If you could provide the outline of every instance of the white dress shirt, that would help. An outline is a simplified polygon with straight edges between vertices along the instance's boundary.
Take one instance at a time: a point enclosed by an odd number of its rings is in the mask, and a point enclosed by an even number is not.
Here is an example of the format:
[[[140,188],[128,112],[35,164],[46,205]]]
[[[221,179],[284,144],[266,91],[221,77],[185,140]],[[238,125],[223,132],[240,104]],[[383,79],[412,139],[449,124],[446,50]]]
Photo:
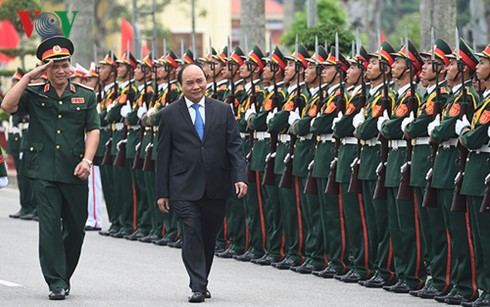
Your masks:
[[[190,116],[193,124],[195,123],[196,114],[196,110],[192,107],[192,105],[195,104],[186,97],[184,97],[189,113]],[[201,116],[203,120],[204,125],[205,123],[205,96],[203,96],[201,100],[200,100],[198,104],[200,105],[199,110]]]

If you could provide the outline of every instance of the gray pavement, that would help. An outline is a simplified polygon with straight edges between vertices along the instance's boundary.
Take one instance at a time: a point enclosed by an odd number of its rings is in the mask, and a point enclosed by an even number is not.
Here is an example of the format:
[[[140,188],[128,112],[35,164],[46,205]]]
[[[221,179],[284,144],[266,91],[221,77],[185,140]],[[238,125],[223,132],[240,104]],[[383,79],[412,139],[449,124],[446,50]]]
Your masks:
[[[180,258],[180,250],[125,240],[102,237],[94,232],[87,233],[80,262],[71,282],[72,288],[70,296],[64,301],[54,302],[47,299],[48,290],[40,270],[37,251],[37,222],[25,221],[8,218],[8,214],[16,212],[19,208],[18,203],[18,191],[12,188],[0,190],[0,306],[128,306],[190,306],[186,299],[190,292],[187,286],[188,278]],[[335,280],[327,280],[309,275],[302,275],[288,271],[280,271],[271,267],[263,267],[234,260],[216,258],[210,278],[209,288],[213,297],[206,301],[205,305],[220,306],[444,306],[434,301],[418,299],[404,294],[394,294],[378,289],[367,289],[355,284],[345,284]]]

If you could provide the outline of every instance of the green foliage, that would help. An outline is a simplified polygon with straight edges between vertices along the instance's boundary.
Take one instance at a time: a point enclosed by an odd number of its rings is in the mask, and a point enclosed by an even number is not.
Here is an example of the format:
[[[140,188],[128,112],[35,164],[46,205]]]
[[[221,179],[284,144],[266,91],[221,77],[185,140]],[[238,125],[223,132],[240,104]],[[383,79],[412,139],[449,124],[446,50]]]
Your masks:
[[[307,17],[306,12],[297,12],[295,15],[295,20],[290,26],[290,30],[284,33],[281,40],[289,50],[294,50],[295,37],[297,33],[299,42],[304,44],[307,49],[313,53],[314,47],[315,35],[317,35],[319,40],[319,44],[323,45],[326,40],[329,46],[334,45],[335,37],[335,33],[339,32],[339,47],[341,51],[347,55],[350,51],[350,44],[355,38],[351,31],[347,27],[347,16],[336,0],[317,0],[317,26],[309,28],[307,26]]]
[[[420,46],[420,12],[413,12],[415,13],[406,14],[396,23],[394,29],[386,36],[397,52],[402,44],[401,40],[403,40],[403,44],[404,46],[405,34],[405,25],[407,25],[408,35],[409,39],[413,42],[416,47]],[[422,52],[422,49],[417,51]]]
[[[17,48],[9,49],[1,48],[0,51],[0,53],[4,54],[11,57],[16,56],[35,55],[36,53],[36,48]]]
[[[31,11],[31,20],[34,19],[34,15],[33,11],[37,10],[41,10],[40,1],[34,0],[4,0],[0,8],[0,20],[7,19],[11,21],[15,28],[18,33],[20,34],[24,33],[23,27],[19,17],[17,13],[18,10],[26,10]]]

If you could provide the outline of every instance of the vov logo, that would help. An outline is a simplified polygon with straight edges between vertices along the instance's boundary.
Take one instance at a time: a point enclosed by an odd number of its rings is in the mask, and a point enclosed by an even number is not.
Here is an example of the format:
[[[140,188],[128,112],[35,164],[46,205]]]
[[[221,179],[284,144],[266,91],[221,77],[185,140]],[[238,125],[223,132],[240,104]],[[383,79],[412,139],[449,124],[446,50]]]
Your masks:
[[[75,18],[79,11],[66,11],[44,12],[38,10],[34,11],[34,20],[30,19],[31,12],[26,10],[18,10],[17,12],[27,37],[30,38],[34,29],[43,39],[49,37],[57,35],[64,35],[65,37],[69,37]],[[71,12],[72,16],[70,21],[67,14]]]

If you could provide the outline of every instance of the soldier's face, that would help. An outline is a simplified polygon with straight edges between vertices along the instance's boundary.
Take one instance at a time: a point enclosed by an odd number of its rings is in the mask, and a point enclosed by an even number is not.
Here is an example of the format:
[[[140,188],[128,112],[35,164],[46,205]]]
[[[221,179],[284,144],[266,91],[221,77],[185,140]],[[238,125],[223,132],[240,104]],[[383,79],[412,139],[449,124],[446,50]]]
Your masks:
[[[405,59],[400,57],[396,57],[394,62],[392,66],[392,74],[395,79],[399,79],[403,77],[404,76],[402,76],[406,67],[406,61]]]
[[[331,65],[324,65],[324,68],[322,72],[322,82],[327,83],[327,84],[332,82],[335,77],[335,75],[337,72],[337,70],[335,66]]]
[[[103,82],[107,81],[108,78],[111,72],[111,67],[109,65],[105,65],[105,64],[100,66],[99,75],[100,80]]]
[[[47,70],[47,72],[48,78],[53,85],[56,85],[61,86],[66,84],[70,75],[70,65],[69,60],[65,59],[67,60],[54,61],[54,62]]]
[[[253,64],[248,64],[244,63],[244,64],[240,66],[239,73],[241,78],[250,78],[252,74],[252,71],[248,69],[250,68],[253,69]]]
[[[210,68],[210,64],[207,62],[203,62],[201,65],[203,69],[205,76],[207,79],[210,78],[212,78],[212,72]]]
[[[97,82],[97,78],[95,77],[89,77],[87,80],[86,85],[94,89],[95,89]]]
[[[137,66],[134,72],[134,76],[135,80],[140,81],[142,81],[144,76],[143,71],[142,73],[141,65],[139,64],[137,64]]]
[[[448,69],[446,77],[447,80],[452,82],[455,78],[458,72],[458,68],[457,61],[456,59],[450,59],[450,63]],[[458,79],[462,77],[460,76],[458,76]]]
[[[264,82],[268,82],[268,81],[272,80],[273,74],[270,63],[267,63],[262,74],[262,79]]]
[[[157,67],[157,78],[160,80],[162,80],[166,78],[168,74],[166,70],[164,65],[162,65]]]
[[[287,64],[285,71],[285,82],[287,83],[291,81],[294,77],[296,72],[295,63],[295,61],[289,60],[288,59]]]
[[[483,81],[489,76],[490,72],[490,59],[482,57],[481,56],[479,62],[477,65],[476,70],[476,74],[478,78],[479,79]]]
[[[356,64],[352,64],[347,71],[347,83],[349,86],[352,85],[356,85],[356,83],[359,79],[360,81],[360,76],[362,72],[362,69]]]
[[[310,63],[309,61],[308,66],[305,71],[305,82],[309,83],[314,82],[316,77],[317,77],[316,72],[316,66],[314,63]]]
[[[377,77],[381,75],[381,71],[379,66],[379,62],[378,58],[374,57],[371,57],[369,61],[369,62],[366,73],[366,77],[370,80],[376,79]]]
[[[117,75],[123,79],[125,79],[127,77],[128,69],[126,65],[124,64],[120,64],[117,69],[118,73],[119,74]]]
[[[204,95],[205,93],[207,83],[204,74],[200,68],[194,65],[186,67],[182,74],[182,91],[185,97],[186,97],[194,103],[198,103]]]
[[[214,75],[217,76],[218,76],[222,73],[223,67],[224,66],[222,62],[218,60],[213,58],[214,68]]]
[[[432,61],[429,57],[425,57],[427,58],[424,58],[424,63],[422,67],[422,71],[420,76],[422,80],[431,80],[435,78],[435,73],[432,69]]]

